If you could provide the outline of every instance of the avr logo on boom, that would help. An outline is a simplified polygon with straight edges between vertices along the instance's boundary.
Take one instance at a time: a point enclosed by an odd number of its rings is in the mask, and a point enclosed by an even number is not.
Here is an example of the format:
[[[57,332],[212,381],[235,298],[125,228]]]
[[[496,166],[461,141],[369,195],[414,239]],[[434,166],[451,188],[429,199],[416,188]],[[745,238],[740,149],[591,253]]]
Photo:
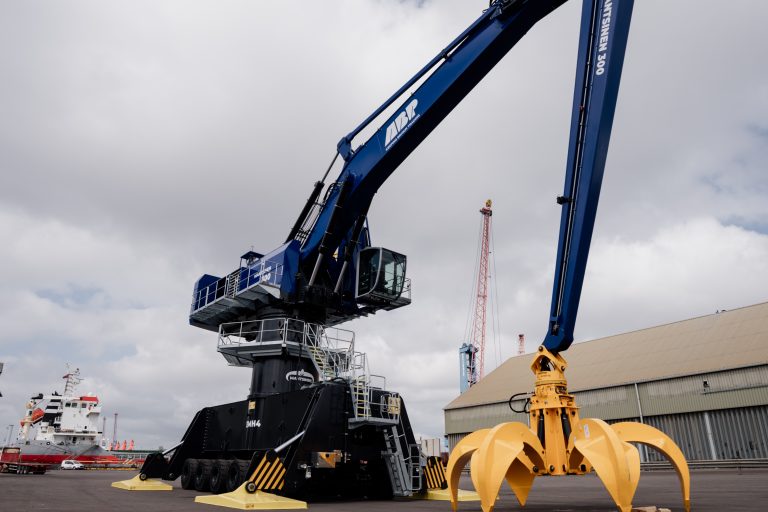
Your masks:
[[[418,116],[415,111],[418,101],[417,99],[413,99],[397,116],[392,123],[390,123],[386,130],[385,141],[385,150],[388,150],[392,144],[399,139],[406,129]]]

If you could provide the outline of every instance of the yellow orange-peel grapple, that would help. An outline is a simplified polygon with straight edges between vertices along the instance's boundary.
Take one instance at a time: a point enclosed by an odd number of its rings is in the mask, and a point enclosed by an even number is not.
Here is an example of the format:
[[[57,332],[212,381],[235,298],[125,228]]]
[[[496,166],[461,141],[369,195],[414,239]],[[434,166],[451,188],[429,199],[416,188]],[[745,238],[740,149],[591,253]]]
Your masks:
[[[686,512],[690,512],[690,477],[687,463],[680,448],[663,432],[642,423],[626,422],[609,425],[600,419],[580,419],[574,396],[568,393],[565,376],[566,360],[559,354],[553,354],[541,345],[530,367],[536,377],[535,390],[530,400],[530,428],[518,422],[502,423],[493,428],[478,430],[463,438],[452,451],[448,462],[447,477],[452,507],[455,512],[458,505],[457,494],[460,474],[469,461],[472,482],[480,498],[483,512],[492,512],[504,479],[508,483],[520,504],[524,507],[535,476],[582,475],[594,470],[621,511],[631,512],[633,499],[640,477],[640,454],[632,443],[640,443],[657,449],[673,464],[679,478]]]

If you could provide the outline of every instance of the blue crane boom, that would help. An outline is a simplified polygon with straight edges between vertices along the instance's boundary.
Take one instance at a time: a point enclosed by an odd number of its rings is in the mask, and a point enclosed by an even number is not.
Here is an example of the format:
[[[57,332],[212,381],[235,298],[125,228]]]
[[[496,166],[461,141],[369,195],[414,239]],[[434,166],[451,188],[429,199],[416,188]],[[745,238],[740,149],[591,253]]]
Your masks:
[[[495,0],[483,14],[380,107],[339,142],[337,149],[344,163],[337,179],[325,188],[325,177],[317,184],[284,244],[266,255],[250,251],[242,256],[240,267],[225,277],[204,275],[196,283],[190,317],[191,324],[214,331],[224,322],[286,315],[327,324],[335,324],[384,309],[393,309],[410,303],[409,283],[405,277],[406,256],[387,249],[371,247],[366,215],[375,193],[391,174],[530,29],[567,0]],[[608,144],[632,5],[632,0],[584,0],[565,193],[558,201],[564,206],[558,251],[550,328],[544,344],[552,351],[565,350],[570,345]],[[353,148],[355,137],[400,99],[401,105],[363,144]],[[421,84],[403,101],[403,96],[421,80]],[[318,201],[324,187],[324,199]]]
[[[602,182],[629,30],[634,0],[618,0],[588,1],[583,1],[580,37],[571,119],[570,136],[566,167],[564,193],[556,199],[562,206],[561,220],[548,332],[542,344],[553,353],[566,350],[572,344],[576,319]]]

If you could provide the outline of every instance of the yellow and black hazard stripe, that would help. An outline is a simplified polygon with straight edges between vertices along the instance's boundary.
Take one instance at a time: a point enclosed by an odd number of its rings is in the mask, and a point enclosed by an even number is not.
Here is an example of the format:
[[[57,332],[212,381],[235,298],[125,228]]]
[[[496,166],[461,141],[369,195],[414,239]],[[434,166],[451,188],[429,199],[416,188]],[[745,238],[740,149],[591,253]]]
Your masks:
[[[447,480],[444,467],[440,458],[435,456],[427,457],[427,463],[425,469],[425,473],[428,489],[447,489]]]
[[[278,490],[282,490],[285,482],[286,469],[276,452],[269,450],[264,455],[249,479],[249,483],[254,484],[249,486],[254,493],[257,490],[271,491]]]

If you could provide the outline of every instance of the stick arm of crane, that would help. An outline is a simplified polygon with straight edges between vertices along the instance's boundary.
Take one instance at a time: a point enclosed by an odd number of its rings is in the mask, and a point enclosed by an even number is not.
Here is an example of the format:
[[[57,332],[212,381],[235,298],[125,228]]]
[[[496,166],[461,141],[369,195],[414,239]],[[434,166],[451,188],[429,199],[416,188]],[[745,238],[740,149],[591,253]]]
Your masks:
[[[556,200],[562,207],[561,219],[548,331],[543,343],[544,347],[554,353],[567,350],[574,338],[574,330],[598,204],[622,71],[634,0],[585,0],[582,9],[581,32],[578,53],[564,191]]]

